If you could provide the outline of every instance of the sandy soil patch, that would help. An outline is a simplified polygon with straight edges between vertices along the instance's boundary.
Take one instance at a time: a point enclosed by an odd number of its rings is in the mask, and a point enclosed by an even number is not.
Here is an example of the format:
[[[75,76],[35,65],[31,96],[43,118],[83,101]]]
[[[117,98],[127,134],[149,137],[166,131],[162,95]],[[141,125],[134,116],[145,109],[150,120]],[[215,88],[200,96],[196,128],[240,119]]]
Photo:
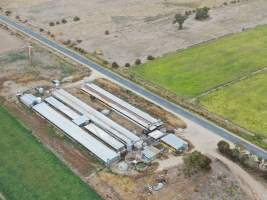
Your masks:
[[[226,0],[166,0],[135,0],[127,1],[117,0],[111,1],[105,0],[101,1],[95,0],[89,1],[79,0],[75,1],[69,0],[40,0],[36,1],[30,0],[25,2],[20,0],[11,1],[7,0],[1,0],[0,5],[4,8],[9,9],[16,13],[13,15],[19,15],[23,18],[29,19],[29,23],[38,29],[41,27],[54,33],[57,39],[70,39],[74,41],[78,39],[83,41],[78,45],[91,53],[100,48],[103,52],[103,58],[112,61],[116,61],[121,64],[128,62],[133,63],[136,58],[140,58],[145,59],[149,55],[158,56],[205,41],[212,39],[231,33],[239,31],[245,28],[267,23],[267,12],[266,14],[267,1],[263,0],[241,0],[242,3],[230,4],[227,6],[218,6],[225,2],[230,2]],[[186,22],[184,30],[180,31],[172,24],[173,16],[178,12],[183,12],[187,10],[191,10],[204,5],[211,7],[216,6],[211,12],[211,19],[201,22],[194,20],[192,15]],[[69,23],[49,27],[49,22],[61,21],[64,17]],[[73,22],[73,16],[78,16],[82,19],[77,22]],[[107,29],[111,34],[105,35]]]
[[[16,50],[23,47],[24,46],[24,42],[23,42],[15,37],[16,36],[13,36],[8,32],[4,30],[0,29],[0,54],[3,53],[10,51]]]

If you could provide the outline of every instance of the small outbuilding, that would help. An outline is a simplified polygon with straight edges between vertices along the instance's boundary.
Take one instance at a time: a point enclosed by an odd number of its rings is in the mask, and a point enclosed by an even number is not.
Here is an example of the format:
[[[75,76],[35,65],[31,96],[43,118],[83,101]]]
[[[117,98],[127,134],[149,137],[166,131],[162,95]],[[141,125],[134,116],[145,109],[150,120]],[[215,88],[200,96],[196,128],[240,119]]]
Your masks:
[[[142,152],[141,151],[142,156],[142,160],[146,163],[148,163],[156,159],[158,156],[160,152],[160,150],[152,146],[147,146],[147,148],[146,146]]]
[[[188,143],[185,141],[179,138],[173,134],[169,134],[161,138],[161,143],[165,146],[166,146],[172,150],[173,151],[178,152],[182,152],[188,149]]]
[[[158,130],[156,130],[152,132],[147,135],[155,140],[158,140],[164,136],[166,134]]]
[[[25,105],[30,108],[31,108],[39,102],[38,98],[31,94],[25,93],[26,94],[22,94],[19,98],[20,101]]]

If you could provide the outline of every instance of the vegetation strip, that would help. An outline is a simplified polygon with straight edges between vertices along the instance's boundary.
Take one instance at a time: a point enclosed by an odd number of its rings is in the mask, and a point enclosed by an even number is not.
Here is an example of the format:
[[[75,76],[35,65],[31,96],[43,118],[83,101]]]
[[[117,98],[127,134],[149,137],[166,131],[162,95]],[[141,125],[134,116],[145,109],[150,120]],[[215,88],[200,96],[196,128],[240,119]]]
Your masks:
[[[0,106],[0,117],[1,121],[0,126],[0,134],[1,138],[0,143],[0,186],[2,194],[8,199],[20,200],[43,199],[68,199],[73,200],[78,199],[99,200],[101,199],[95,191],[91,189],[68,169],[61,161],[44,147],[31,135],[29,130],[25,129],[14,117],[10,115],[6,109]]]

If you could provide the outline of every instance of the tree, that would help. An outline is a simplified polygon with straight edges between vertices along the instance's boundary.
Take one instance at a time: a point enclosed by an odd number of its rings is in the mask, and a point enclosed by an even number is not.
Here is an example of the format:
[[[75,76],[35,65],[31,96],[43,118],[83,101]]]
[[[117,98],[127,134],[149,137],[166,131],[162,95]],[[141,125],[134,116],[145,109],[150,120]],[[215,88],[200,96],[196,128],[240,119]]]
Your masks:
[[[229,143],[228,143],[225,141],[222,140],[217,143],[218,150],[223,154],[225,154],[229,155],[231,150],[230,151],[230,147]]]
[[[142,63],[140,59],[136,59],[135,64],[136,65],[140,65]]]
[[[154,60],[156,58],[154,56],[150,55],[148,55],[147,58],[147,60]]]
[[[73,21],[79,21],[81,19],[77,16],[76,15],[73,19]]]
[[[187,15],[183,15],[179,13],[175,15],[173,23],[174,24],[178,23],[179,25],[179,29],[180,31],[183,27],[183,25],[185,21],[188,17]]]
[[[112,64],[112,68],[116,68],[114,69],[119,68],[119,65],[115,62],[113,62]]]
[[[211,165],[211,159],[209,158],[205,155],[200,152],[196,151],[194,151],[194,152],[186,154],[183,159],[184,159],[184,163],[186,167],[189,172],[203,170],[210,170],[211,168],[210,163]]]
[[[195,19],[200,20],[204,20],[208,18],[209,18],[209,12],[210,8],[206,7],[202,7],[204,8],[198,8],[196,11]]]

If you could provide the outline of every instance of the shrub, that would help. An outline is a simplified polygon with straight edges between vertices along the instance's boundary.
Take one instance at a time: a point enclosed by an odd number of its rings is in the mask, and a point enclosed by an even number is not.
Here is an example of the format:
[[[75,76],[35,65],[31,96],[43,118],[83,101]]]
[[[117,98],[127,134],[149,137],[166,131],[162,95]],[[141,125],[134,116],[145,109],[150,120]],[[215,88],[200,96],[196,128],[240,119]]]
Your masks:
[[[218,142],[217,146],[219,151],[223,154],[228,154],[229,156],[231,149],[230,151],[230,147],[229,143],[226,142],[222,140]]]
[[[107,29],[105,32],[105,35],[109,35],[110,33]]]
[[[109,61],[104,60],[103,59],[103,64],[106,65],[110,64],[107,62]]]
[[[187,154],[183,157],[185,166],[189,172],[192,172],[202,170],[210,170],[211,168],[210,163],[211,165],[211,161],[212,162],[210,158],[209,158],[205,155],[200,152],[196,151]]]
[[[140,65],[142,63],[140,59],[136,59],[135,61],[135,65]]]
[[[59,25],[61,23],[58,21],[56,21],[56,24]]]
[[[126,68],[127,66],[127,68],[131,66],[130,63],[126,63],[125,66]]]
[[[10,11],[5,11],[5,15],[8,16],[12,14],[12,12]]]
[[[147,60],[154,60],[156,58],[154,56],[150,55],[148,57],[147,55]]]
[[[120,66],[115,62],[112,63],[112,68],[118,68]]]
[[[50,22],[49,25],[50,26],[55,26],[55,23],[54,22]]]
[[[62,19],[61,21],[64,25],[65,23],[66,25],[67,21],[66,19]]]
[[[39,31],[42,32],[45,30],[42,28],[40,28]]]
[[[210,8],[206,7],[202,7],[204,8],[198,8],[196,11],[195,19],[200,20],[204,20],[208,18],[209,18],[209,12]]]
[[[46,33],[49,35],[52,33],[49,31]]]
[[[73,21],[79,21],[81,19],[77,16],[76,15],[73,19]]]

